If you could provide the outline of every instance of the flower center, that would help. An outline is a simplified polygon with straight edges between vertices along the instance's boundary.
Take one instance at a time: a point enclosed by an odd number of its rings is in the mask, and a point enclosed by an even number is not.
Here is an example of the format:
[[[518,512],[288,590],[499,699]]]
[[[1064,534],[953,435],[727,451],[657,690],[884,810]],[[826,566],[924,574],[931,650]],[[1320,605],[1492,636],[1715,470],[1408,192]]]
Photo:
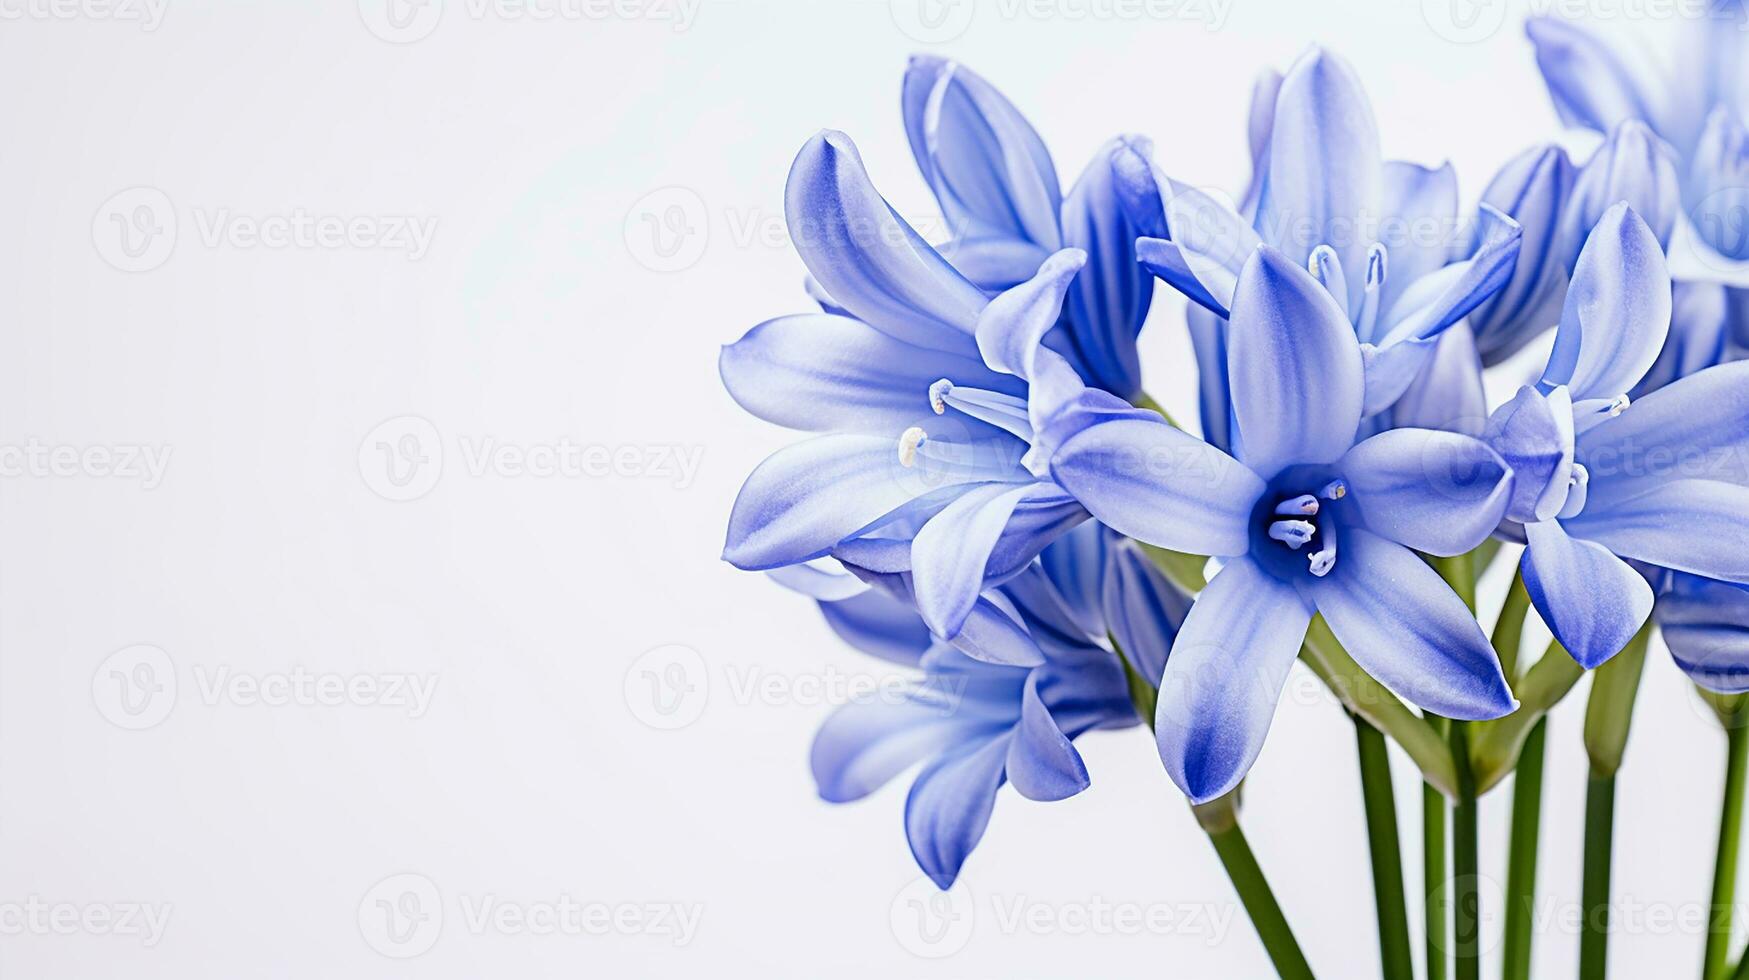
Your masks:
[[[1337,552],[1334,514],[1328,505],[1347,497],[1347,485],[1337,477],[1328,481],[1313,493],[1276,494],[1266,498],[1277,501],[1261,515],[1265,538],[1271,543],[1265,549],[1274,553],[1272,563],[1281,567],[1282,550],[1304,555],[1313,576],[1324,577],[1334,568]],[[1283,570],[1292,570],[1291,563]]]

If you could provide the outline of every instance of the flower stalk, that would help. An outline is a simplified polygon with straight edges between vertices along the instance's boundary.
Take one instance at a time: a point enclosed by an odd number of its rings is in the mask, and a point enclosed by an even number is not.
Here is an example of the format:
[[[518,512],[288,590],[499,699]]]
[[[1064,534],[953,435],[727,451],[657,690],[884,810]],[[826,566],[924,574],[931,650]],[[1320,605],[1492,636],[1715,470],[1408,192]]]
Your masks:
[[[1356,733],[1374,887],[1382,967],[1385,980],[1414,980],[1398,824],[1386,742],[1382,733],[1362,719],[1355,716]]]
[[[1749,697],[1709,695],[1703,688],[1702,693],[1713,707],[1727,737],[1727,753],[1717,849],[1711,895],[1709,925],[1703,960],[1703,980],[1721,980],[1730,968],[1728,958],[1745,792],[1745,771],[1749,750]]]
[[[1630,640],[1625,649],[1596,669],[1587,709],[1584,734],[1590,764],[1584,838],[1580,980],[1602,980],[1606,977],[1616,778],[1622,760],[1644,664],[1651,627],[1649,622]]]
[[[1279,976],[1286,980],[1311,980],[1313,973],[1239,825],[1235,792],[1194,809],[1198,819],[1226,870]]]

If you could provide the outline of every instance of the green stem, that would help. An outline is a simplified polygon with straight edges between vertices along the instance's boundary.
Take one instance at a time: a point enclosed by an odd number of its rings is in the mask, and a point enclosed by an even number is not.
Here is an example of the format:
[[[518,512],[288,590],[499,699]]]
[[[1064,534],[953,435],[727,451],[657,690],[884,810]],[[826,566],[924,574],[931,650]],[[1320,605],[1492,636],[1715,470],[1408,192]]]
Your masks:
[[[1446,865],[1447,843],[1446,798],[1440,790],[1430,783],[1423,783],[1423,867],[1426,980],[1445,980],[1447,973],[1446,957],[1449,950],[1446,904],[1448,874]],[[1427,718],[1434,729],[1442,728],[1446,722],[1434,715]]]
[[[1605,980],[1610,911],[1609,906],[1615,789],[1615,774],[1591,776],[1588,786],[1585,823],[1582,898],[1582,923],[1579,980]]]
[[[1509,858],[1505,896],[1504,945],[1502,980],[1529,980],[1532,948],[1543,776],[1545,758],[1546,720],[1539,720],[1531,729],[1516,765],[1510,822]]]
[[[1731,980],[1749,980],[1749,950],[1747,948],[1737,964],[1736,968],[1731,975]]]
[[[1515,687],[1519,676],[1518,656],[1524,626],[1531,603],[1527,588],[1520,570],[1514,576],[1491,635],[1492,644],[1498,654],[1504,675]]]
[[[1330,689],[1348,710],[1396,741],[1422,771],[1423,778],[1443,794],[1455,793],[1457,785],[1454,766],[1442,732],[1409,709],[1402,701],[1363,670],[1343,649],[1321,617],[1315,616],[1310,624],[1301,658]]]
[[[1704,958],[1703,980],[1720,980],[1729,968],[1728,958],[1745,789],[1745,760],[1749,758],[1749,729],[1738,722],[1727,727],[1727,757],[1723,800],[1720,813],[1720,825],[1711,897],[1711,913]]]
[[[1355,724],[1370,851],[1384,980],[1410,980],[1414,978],[1397,817],[1386,741],[1382,734],[1362,719],[1355,717]]]
[[[1259,865],[1235,818],[1203,825],[1279,976],[1286,980],[1311,980],[1313,974]],[[1203,819],[1203,808],[1199,808],[1199,819]]]
[[[1514,692],[1521,703],[1518,710],[1502,719],[1474,724],[1472,728],[1471,756],[1478,794],[1485,793],[1502,781],[1516,763],[1531,731],[1572,688],[1585,672],[1558,643],[1552,643],[1545,654],[1525,672]]]
[[[1467,738],[1468,722],[1453,720],[1448,723],[1451,750],[1458,769],[1459,793],[1452,805],[1452,833],[1453,871],[1452,888],[1454,975],[1457,980],[1480,980],[1480,910],[1478,842],[1478,807],[1470,768]]]
[[[1139,408],[1151,410],[1161,415],[1167,423],[1175,428],[1181,428],[1168,411],[1156,400],[1145,392],[1141,392],[1131,399],[1131,403]]]

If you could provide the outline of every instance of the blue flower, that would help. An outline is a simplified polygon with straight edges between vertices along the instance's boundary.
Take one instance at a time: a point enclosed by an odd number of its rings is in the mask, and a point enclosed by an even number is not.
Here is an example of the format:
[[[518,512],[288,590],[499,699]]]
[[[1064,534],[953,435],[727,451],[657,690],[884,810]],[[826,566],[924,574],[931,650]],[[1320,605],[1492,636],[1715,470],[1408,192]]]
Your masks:
[[[1117,412],[1104,393],[1079,388],[1051,352],[1037,347],[1027,369],[1036,431],[1047,433],[1051,477],[1105,524],[1134,539],[1170,549],[1226,559],[1191,608],[1163,670],[1155,724],[1160,752],[1172,779],[1197,803],[1218,797],[1237,785],[1261,748],[1280,690],[1314,613],[1321,613],[1353,657],[1383,683],[1417,704],[1450,717],[1497,718],[1515,706],[1496,657],[1467,607],[1412,549],[1451,556],[1478,546],[1500,522],[1510,493],[1510,472],[1495,453],[1473,437],[1404,427],[1357,442],[1364,402],[1363,353],[1352,323],[1328,288],[1278,249],[1260,245],[1234,277],[1226,362],[1237,458],[1172,427],[1155,414]],[[1023,339],[997,337],[995,325],[979,339],[997,348]],[[1019,317],[999,322],[1023,330]]]
[[[1167,177],[1140,159],[1119,160],[1116,170],[1136,226],[1153,231],[1137,243],[1137,256],[1144,266],[1196,302],[1189,322],[1203,380],[1202,415],[1204,435],[1217,446],[1231,449],[1232,395],[1225,384],[1229,340],[1225,328],[1239,272],[1259,244],[1268,244],[1317,277],[1360,342],[1364,364],[1365,416],[1377,415],[1399,400],[1432,358],[1439,336],[1500,287],[1512,271],[1522,234],[1516,222],[1489,206],[1479,209],[1472,247],[1453,261],[1459,228],[1456,177],[1449,165],[1438,169],[1382,160],[1372,109],[1352,68],[1335,55],[1313,48],[1282,77],[1266,75],[1255,91],[1251,122],[1254,179],[1237,210],[1210,194]]]
[[[1628,394],[1659,358],[1671,317],[1672,290],[1659,241],[1646,223],[1623,202],[1610,209],[1588,237],[1575,270],[1548,365],[1537,385],[1524,387],[1491,418],[1486,438],[1515,471],[1508,522],[1521,526],[1527,546],[1520,566],[1533,603],[1556,637],[1581,665],[1590,668],[1615,655],[1651,613],[1654,593],[1639,571],[1622,559],[1735,581],[1749,581],[1749,560],[1737,544],[1740,515],[1749,504],[1748,482],[1732,450],[1744,426],[1743,397],[1721,394],[1744,376],[1730,368],[1713,368],[1654,392],[1630,407]]]
[[[992,593],[1007,618],[1036,642],[1044,657],[1036,667],[1011,667],[978,662],[933,637],[908,601],[902,581],[859,570],[875,587],[843,572],[786,570],[780,578],[821,598],[820,607],[835,631],[855,648],[920,672],[902,698],[861,701],[839,708],[817,733],[812,752],[812,768],[821,796],[832,803],[861,799],[914,765],[923,764],[906,801],[905,825],[913,856],[924,871],[942,888],[949,888],[988,824],[998,789],[1008,781],[1027,799],[1046,801],[1065,799],[1090,786],[1089,773],[1072,740],[1088,731],[1139,724],[1119,658],[1098,642],[1109,632],[1147,661],[1162,662],[1188,602],[1129,543],[1090,523],[1054,543],[1023,573]]]
[[[1749,587],[1682,573],[1665,575],[1666,582],[1657,599],[1654,615],[1666,644],[1679,668],[1701,687],[1721,694],[1737,694],[1749,691]]]
[[[1120,136],[1101,147],[1064,198],[1047,147],[1019,111],[993,86],[964,66],[935,57],[917,56],[911,60],[903,85],[904,123],[919,167],[956,238],[942,249],[947,258],[975,284],[996,293],[1030,279],[1046,257],[1066,247],[1087,253],[1087,268],[1073,283],[1058,326],[1046,342],[1069,359],[1088,382],[1127,399],[1143,390],[1136,338],[1146,318],[1152,295],[1152,280],[1133,262],[1137,231],[1116,198],[1112,158],[1123,152],[1150,152],[1146,140]]]
[[[1681,55],[1687,78],[1680,81],[1650,75],[1585,28],[1550,16],[1533,17],[1527,24],[1537,60],[1559,116],[1566,125],[1609,134],[1626,125],[1651,127],[1642,138],[1647,152],[1669,152],[1673,158],[1668,178],[1661,176],[1655,186],[1641,185],[1641,193],[1602,192],[1589,199],[1594,215],[1619,200],[1628,200],[1666,243],[1680,206],[1685,207],[1699,236],[1724,257],[1749,259],[1749,132],[1745,131],[1737,91],[1742,81],[1739,52],[1743,14],[1736,3],[1712,4],[1690,25],[1690,45]],[[1655,133],[1663,147],[1644,139]]]

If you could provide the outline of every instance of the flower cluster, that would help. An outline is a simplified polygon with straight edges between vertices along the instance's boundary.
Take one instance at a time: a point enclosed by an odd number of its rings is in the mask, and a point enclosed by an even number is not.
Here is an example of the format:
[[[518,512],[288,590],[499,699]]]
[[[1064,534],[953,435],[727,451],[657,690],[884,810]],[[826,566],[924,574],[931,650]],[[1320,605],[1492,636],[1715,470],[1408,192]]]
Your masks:
[[[913,58],[901,86],[904,132],[952,236],[930,243],[877,192],[850,137],[823,131],[805,142],[787,178],[786,217],[816,309],[763,322],[721,352],[721,378],[737,404],[762,419],[812,434],[754,469],[730,515],[724,559],[814,598],[830,626],[853,647],[916,673],[905,703],[844,706],[818,732],[811,765],[823,798],[856,800],[919,763],[904,815],[915,861],[945,889],[979,840],[1004,781],[1030,800],[1062,800],[1091,783],[1074,740],[1091,730],[1150,724],[1166,774],[1199,807],[1231,796],[1260,754],[1291,665],[1319,640],[1346,699],[1360,683],[1436,717],[1480,723],[1519,712],[1525,673],[1504,659],[1441,559],[1518,553],[1522,593],[1578,669],[1596,668],[1629,646],[1656,613],[1678,666],[1712,692],[1749,691],[1749,362],[1734,364],[1746,326],[1726,285],[1672,280],[1666,256],[1686,210],[1742,211],[1749,139],[1732,98],[1656,99],[1597,40],[1565,22],[1536,20],[1530,32],[1563,120],[1598,130],[1602,142],[1580,162],[1552,143],[1508,160],[1464,213],[1454,170],[1383,159],[1373,110],[1352,67],[1318,48],[1257,82],[1250,118],[1251,177],[1235,201],[1164,172],[1146,137],[1113,137],[1063,193],[1050,151],[1023,114],[989,82],[950,60]],[[1179,424],[1145,393],[1136,339],[1143,325],[1188,332],[1196,358],[1198,424]],[[1695,231],[1724,256],[1749,257],[1741,228],[1696,220]],[[1523,384],[1490,405],[1484,374]]]

